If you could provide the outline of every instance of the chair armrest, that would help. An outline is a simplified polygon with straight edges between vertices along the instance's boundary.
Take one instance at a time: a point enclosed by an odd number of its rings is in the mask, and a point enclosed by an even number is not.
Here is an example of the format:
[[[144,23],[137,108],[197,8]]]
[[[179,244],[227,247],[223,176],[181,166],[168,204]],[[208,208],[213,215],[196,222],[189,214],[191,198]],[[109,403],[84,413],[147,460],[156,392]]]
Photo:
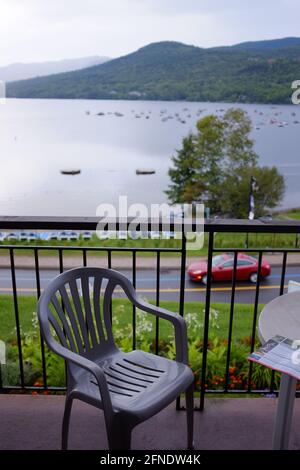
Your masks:
[[[51,341],[46,341],[52,350],[53,350],[67,361],[69,361],[78,366],[83,368],[93,374],[98,384],[104,408],[109,409],[112,413],[112,405],[110,396],[107,384],[105,375],[101,368],[94,362],[78,354],[71,351],[58,343],[51,338],[48,339]]]
[[[136,297],[133,299],[136,307],[146,312],[168,321],[172,323],[175,331],[176,356],[176,360],[185,364],[188,364],[188,356],[187,333],[186,324],[185,320],[181,316],[176,313],[160,307],[154,306],[146,302],[142,301]]]

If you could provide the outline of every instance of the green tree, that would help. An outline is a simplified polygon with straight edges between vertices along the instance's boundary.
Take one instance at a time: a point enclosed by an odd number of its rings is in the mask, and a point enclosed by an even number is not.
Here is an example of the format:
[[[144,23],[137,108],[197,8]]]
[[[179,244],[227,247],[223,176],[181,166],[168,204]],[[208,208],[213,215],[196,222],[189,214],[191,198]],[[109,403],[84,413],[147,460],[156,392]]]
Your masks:
[[[174,184],[166,192],[170,200],[174,202],[192,202],[194,198],[194,194],[198,194],[204,189],[197,186],[197,167],[198,169],[197,155],[195,143],[195,137],[191,134],[183,139],[182,149],[177,151],[177,155],[172,157],[174,168],[170,168],[169,175]],[[180,171],[176,170],[180,167]]]
[[[251,120],[245,111],[239,108],[231,108],[225,113],[223,118],[224,140],[225,144],[224,151],[227,158],[227,172],[239,170],[249,167],[258,165],[258,157],[253,148],[253,141],[250,137],[252,126]]]
[[[214,212],[218,210],[218,202],[223,181],[224,143],[224,122],[218,117],[214,115],[209,115],[198,121],[197,126],[198,133],[195,140],[197,159],[196,169],[197,169],[195,180],[197,183],[196,188],[202,188],[202,192],[195,195],[194,200],[201,200],[209,205],[210,209]]]
[[[285,185],[283,176],[279,174],[276,167],[261,167],[258,166],[245,168],[239,172],[227,177],[222,190],[222,209],[223,213],[235,218],[248,218],[248,209],[251,176],[254,176],[257,182],[258,190],[254,192],[255,206],[255,217],[263,216],[270,209],[274,208],[282,198],[284,194]]]
[[[269,209],[275,207],[282,198],[284,193],[284,180],[275,167],[258,167],[258,156],[255,152],[250,134],[252,128],[250,119],[246,112],[237,108],[232,108],[227,111],[222,118],[214,115],[206,116],[197,123],[197,131],[196,135],[191,134],[183,140],[183,146],[172,159],[173,166],[169,171],[171,182],[166,192],[171,203],[180,203],[196,201],[201,201],[209,207],[212,213],[227,215],[238,218],[246,218],[248,214],[250,179],[253,175],[258,183],[259,189],[255,194],[256,216],[261,216]]]
[[[177,155],[172,157],[173,167],[169,169],[169,175],[172,183],[166,193],[170,201],[174,203],[191,202],[197,200],[201,197],[204,201],[212,192],[217,190],[221,182],[221,175],[219,169],[222,160],[223,148],[223,123],[218,117],[211,115],[203,118],[197,123],[198,135],[189,134],[188,137],[184,138],[182,148],[177,151]]]

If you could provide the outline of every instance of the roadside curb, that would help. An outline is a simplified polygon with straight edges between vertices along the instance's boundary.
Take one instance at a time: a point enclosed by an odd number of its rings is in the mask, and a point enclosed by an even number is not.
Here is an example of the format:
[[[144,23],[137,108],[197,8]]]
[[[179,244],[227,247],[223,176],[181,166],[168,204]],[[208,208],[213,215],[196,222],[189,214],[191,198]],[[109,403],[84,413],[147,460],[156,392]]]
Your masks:
[[[42,255],[39,259],[39,269],[44,270],[52,270],[59,271],[59,260],[55,257],[47,257],[43,258]],[[15,268],[26,270],[35,270],[35,265],[33,257],[15,256]],[[180,257],[168,258],[161,257],[160,264],[160,269],[171,270],[176,270],[180,269],[181,263]],[[132,259],[127,257],[112,257],[112,268],[117,270],[128,269],[132,269]],[[136,265],[137,269],[141,270],[156,269],[156,259],[143,257],[137,257]],[[82,266],[83,264],[81,257],[65,257],[63,264],[64,270],[66,270]],[[88,266],[95,266],[107,268],[108,266],[106,257],[90,257],[88,260]],[[283,261],[282,256],[278,255],[271,255],[266,257],[272,267],[281,267]],[[10,259],[3,255],[0,259],[0,269],[11,269]],[[288,257],[288,266],[300,266],[300,256],[295,255]],[[186,267],[190,265],[191,263],[199,261],[206,261],[206,257],[188,257],[186,263]]]

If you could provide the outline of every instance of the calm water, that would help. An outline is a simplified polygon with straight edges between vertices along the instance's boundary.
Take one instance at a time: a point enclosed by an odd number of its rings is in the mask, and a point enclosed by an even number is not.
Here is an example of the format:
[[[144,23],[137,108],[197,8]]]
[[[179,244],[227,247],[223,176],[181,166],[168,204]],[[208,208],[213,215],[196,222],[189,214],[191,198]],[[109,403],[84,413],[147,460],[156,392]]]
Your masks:
[[[213,103],[154,102],[62,100],[11,100],[0,106],[1,169],[0,174],[0,215],[95,215],[97,206],[102,202],[116,203],[118,195],[127,195],[129,203],[138,202],[149,204],[167,202],[164,192],[169,182],[167,173],[171,156],[180,145],[182,139],[189,131],[193,131],[196,121],[205,114],[226,109],[233,105]],[[283,207],[300,207],[300,124],[293,123],[300,120],[300,106],[238,105],[249,112],[254,124],[253,136],[256,150],[260,157],[261,164],[276,165],[285,177],[287,189]],[[75,176],[61,175],[60,169],[78,166],[82,174]],[[138,176],[135,172],[139,167],[156,169],[155,175]],[[124,116],[115,116],[116,111]],[[105,116],[97,116],[101,111]]]

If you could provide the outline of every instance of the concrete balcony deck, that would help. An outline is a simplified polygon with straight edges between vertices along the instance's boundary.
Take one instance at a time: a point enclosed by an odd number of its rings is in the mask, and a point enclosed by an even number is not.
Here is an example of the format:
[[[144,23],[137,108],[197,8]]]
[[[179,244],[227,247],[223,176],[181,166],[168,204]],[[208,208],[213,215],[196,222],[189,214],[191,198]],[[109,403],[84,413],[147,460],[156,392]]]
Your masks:
[[[197,450],[266,450],[271,449],[272,432],[277,400],[273,398],[206,398],[205,409],[203,413],[195,412],[195,446]],[[64,396],[0,395],[0,450],[54,450],[60,448],[61,423],[64,405]],[[132,448],[144,450],[185,449],[186,439],[185,412],[176,412],[175,406],[170,406],[148,421],[135,428],[132,439]],[[107,443],[102,411],[75,400],[71,422],[69,448],[74,449],[94,450],[107,449]],[[294,419],[290,445],[290,449],[300,449],[300,399],[295,402]]]

